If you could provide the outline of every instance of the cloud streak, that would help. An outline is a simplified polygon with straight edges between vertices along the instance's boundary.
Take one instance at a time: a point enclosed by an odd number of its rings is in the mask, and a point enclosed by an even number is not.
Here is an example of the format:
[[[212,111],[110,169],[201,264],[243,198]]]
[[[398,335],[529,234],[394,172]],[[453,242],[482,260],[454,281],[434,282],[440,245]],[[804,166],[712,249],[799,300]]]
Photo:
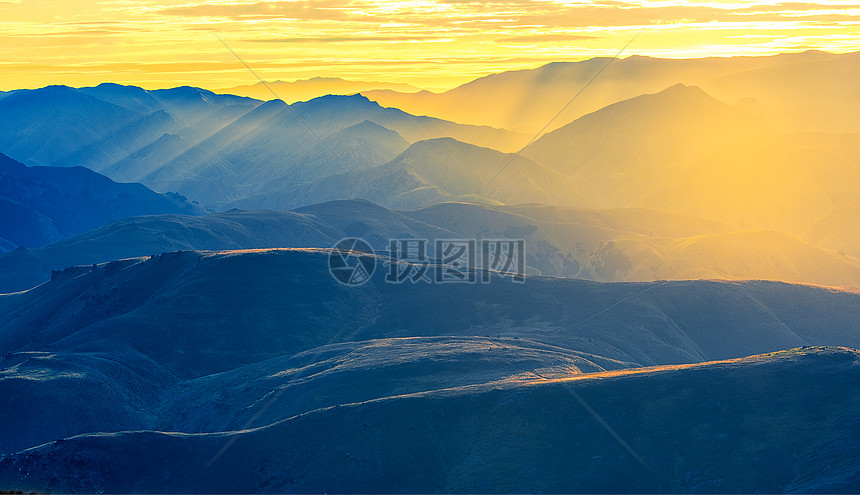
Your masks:
[[[595,36],[568,34],[538,34],[534,35],[530,35],[510,37],[496,40],[497,43],[542,43],[547,42],[552,43],[574,41],[594,40],[601,39],[601,37]]]
[[[823,0],[815,2],[781,2],[774,0],[707,0],[692,2],[677,0],[385,0],[136,0],[132,1],[52,0],[19,3],[0,0],[5,22],[0,25],[0,45],[4,50],[4,61],[18,68],[4,77],[2,90],[48,83],[93,84],[105,79],[102,70],[114,70],[119,82],[159,85],[191,84],[207,87],[227,87],[247,83],[247,76],[210,32],[217,32],[265,78],[291,80],[321,75],[405,82],[432,89],[444,89],[496,70],[529,68],[549,62],[612,55],[636,31],[644,32],[627,53],[669,57],[741,54],[753,55],[805,48],[846,52],[860,50],[860,0]],[[79,67],[78,72],[55,69],[47,67]]]
[[[417,42],[433,40],[439,40],[437,36],[426,35],[424,36],[338,36],[316,37],[283,38],[261,39],[246,39],[245,42],[260,43],[342,43],[365,42]]]

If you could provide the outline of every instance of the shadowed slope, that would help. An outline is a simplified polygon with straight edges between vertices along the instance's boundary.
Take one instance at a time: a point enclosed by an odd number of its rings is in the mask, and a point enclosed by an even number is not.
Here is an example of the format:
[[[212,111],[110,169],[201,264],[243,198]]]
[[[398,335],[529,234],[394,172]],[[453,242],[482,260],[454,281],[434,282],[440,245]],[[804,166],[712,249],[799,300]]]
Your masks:
[[[853,390],[860,384],[857,351],[840,348],[813,348],[777,353],[729,363],[708,363],[683,370],[650,370],[628,376],[584,378],[563,383],[532,378],[527,381],[395,397],[321,409],[262,428],[243,431],[221,456],[214,458],[233,433],[192,435],[149,431],[79,436],[0,459],[0,479],[7,486],[68,492],[87,491],[131,491],[240,493],[251,492],[588,492],[767,492],[800,491],[810,493],[855,492],[860,485],[855,467],[860,458],[856,445],[858,402]],[[573,390],[642,457],[639,463],[571,396]]]
[[[203,209],[186,201],[183,197],[173,194],[159,194],[140,184],[117,183],[104,176],[82,167],[28,167],[0,153],[0,237],[18,246],[40,247],[50,242],[85,232],[117,219],[137,215],[173,213],[200,214]]]

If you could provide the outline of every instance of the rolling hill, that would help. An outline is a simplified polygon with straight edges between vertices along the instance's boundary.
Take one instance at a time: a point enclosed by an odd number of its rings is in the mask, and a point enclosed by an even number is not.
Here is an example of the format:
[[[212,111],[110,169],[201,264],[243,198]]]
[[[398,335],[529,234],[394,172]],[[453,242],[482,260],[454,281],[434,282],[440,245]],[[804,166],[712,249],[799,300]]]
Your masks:
[[[180,252],[65,270],[31,291],[0,297],[3,319],[0,351],[92,349],[125,348],[128,344],[171,372],[193,377],[224,371],[279,355],[302,352],[327,343],[335,334],[355,341],[381,338],[435,336],[516,336],[608,358],[643,365],[694,362],[735,357],[810,344],[858,346],[855,319],[859,314],[855,292],[771,282],[724,282],[690,281],[611,284],[568,279],[531,277],[523,284],[500,278],[484,284],[385,284],[386,269],[383,258],[372,282],[358,288],[339,285],[327,271],[327,250],[303,249],[237,251],[224,253]],[[442,297],[459,302],[433,320],[423,317]],[[164,342],[180,335],[180,353]],[[835,319],[823,325],[826,314]]]
[[[325,343],[352,319],[350,339],[359,340],[404,336],[513,335],[623,361],[645,364],[691,362],[732,357],[813,343],[856,345],[854,292],[768,282],[666,282],[615,284],[548,278],[530,278],[525,285],[502,280],[482,285],[386,284],[383,268],[374,277],[375,282],[358,289],[339,286],[327,271],[327,251],[294,249],[217,255],[182,252],[75,269],[56,274],[52,281],[28,292],[3,296],[3,350],[48,346],[52,349],[99,347],[129,339],[138,352],[159,354],[152,359],[174,372],[189,376],[216,372],[257,361],[273,353],[297,353]],[[445,313],[445,323],[424,319],[422,310],[438,303],[436,293],[463,303]],[[199,347],[176,353],[160,345],[179,331],[185,344]],[[492,301],[490,312],[505,324],[492,323],[485,311],[472,311]],[[838,319],[828,326],[819,323],[824,313]],[[372,300],[385,301],[384,306],[362,306]],[[243,339],[247,344],[236,348],[234,339]],[[287,301],[286,306],[273,305],[274,300]],[[197,345],[200,339],[209,339],[210,345]],[[27,323],[36,318],[41,322],[37,327]],[[467,303],[459,295],[472,293]],[[201,303],[192,307],[184,303],[194,300]],[[282,325],[284,332],[269,331]],[[242,327],[241,335],[229,333]],[[247,318],[256,313],[261,321]]]
[[[212,253],[180,252],[67,270],[32,291],[0,296],[0,384],[4,397],[53,398],[2,411],[0,479],[5,487],[62,491],[186,491],[191,487],[217,492],[342,490],[410,491],[436,478],[450,491],[566,490],[608,490],[619,474],[642,467],[576,400],[571,389],[618,432],[653,472],[632,490],[767,491],[792,487],[823,491],[853,487],[851,449],[846,446],[855,425],[856,350],[813,348],[725,362],[679,365],[729,359],[809,345],[860,346],[858,293],[806,286],[761,282],[669,282],[614,284],[529,276],[524,284],[495,276],[486,284],[386,284],[383,265],[363,287],[342,287],[329,275],[325,250],[294,249]],[[163,453],[145,471],[160,473],[156,479],[131,466],[154,451]],[[569,477],[542,475],[546,462],[568,465]],[[341,487],[323,475],[335,465],[343,475]],[[214,458],[237,431],[237,441]],[[390,475],[361,467],[369,463]],[[535,461],[524,465],[522,451]]]
[[[858,406],[853,390],[858,384],[857,351],[841,348],[810,348],[748,358],[735,362],[715,362],[684,369],[655,369],[620,377],[602,373],[561,381],[534,377],[389,397],[322,408],[262,427],[223,434],[134,431],[82,435],[49,443],[0,459],[0,479],[7,486],[70,492],[101,491],[135,491],[231,493],[260,492],[416,492],[420,491],[469,492],[671,493],[782,492],[825,493],[855,492],[860,484],[856,471],[860,453],[852,439],[856,435]],[[579,397],[631,448],[628,452],[575,398]]]
[[[234,210],[202,216],[170,215],[154,215],[122,219],[76,237],[60,241],[40,249],[18,249],[0,256],[0,293],[28,289],[50,279],[52,272],[73,266],[88,265],[126,258],[155,255],[178,250],[217,250],[295,247],[330,247],[344,237],[360,235],[380,250],[388,249],[388,239],[406,237],[424,239],[452,237],[453,233],[407,217],[401,213],[385,209],[368,202],[356,200],[317,205],[289,212]]]
[[[467,238],[522,238],[526,240],[528,266],[545,275],[575,277],[601,281],[640,281],[706,279],[754,279],[853,287],[860,287],[860,259],[822,247],[776,231],[744,230],[696,217],[641,209],[580,209],[537,205],[497,206],[466,204],[439,204],[404,213],[412,218],[455,232]]]

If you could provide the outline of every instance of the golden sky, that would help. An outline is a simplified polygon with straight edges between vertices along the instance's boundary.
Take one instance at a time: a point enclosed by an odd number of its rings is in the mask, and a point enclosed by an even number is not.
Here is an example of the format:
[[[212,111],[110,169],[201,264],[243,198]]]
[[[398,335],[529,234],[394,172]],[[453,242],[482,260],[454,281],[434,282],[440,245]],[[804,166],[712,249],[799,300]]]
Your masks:
[[[291,80],[320,76],[407,83],[433,90],[446,89],[495,71],[536,67],[552,61],[573,61],[596,56],[612,56],[639,31],[642,32],[623,56],[635,54],[668,57],[686,57],[765,54],[812,49],[840,52],[860,51],[860,0],[824,0],[815,2],[639,0],[497,0],[486,2],[459,0],[378,1],[292,0],[224,0],[205,2],[190,0],[0,0],[0,90],[59,84],[82,86],[108,81],[158,88],[187,84],[213,89],[257,82],[215,38],[215,31],[266,80]]]

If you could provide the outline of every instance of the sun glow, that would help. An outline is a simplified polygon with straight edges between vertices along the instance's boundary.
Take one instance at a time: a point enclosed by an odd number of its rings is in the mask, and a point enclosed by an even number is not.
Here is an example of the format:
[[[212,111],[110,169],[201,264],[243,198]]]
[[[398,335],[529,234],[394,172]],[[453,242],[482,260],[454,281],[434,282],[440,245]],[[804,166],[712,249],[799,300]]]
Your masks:
[[[289,1],[269,0],[198,2],[166,0],[111,1],[75,0],[43,2],[0,1],[0,44],[4,52],[2,90],[58,83],[81,86],[109,80],[152,88],[189,84],[215,89],[250,83],[249,77],[211,33],[216,31],[266,79],[293,80],[318,76],[406,83],[433,90],[446,89],[488,73],[521,68],[531,68],[553,61],[571,61],[613,54],[638,31],[644,32],[627,53],[666,57],[685,57],[770,54],[811,49],[844,52],[860,50],[860,10],[855,2],[833,0],[791,5],[771,1],[731,2],[629,1],[608,3],[584,1],[457,2],[437,0],[403,2],[310,0]]]

